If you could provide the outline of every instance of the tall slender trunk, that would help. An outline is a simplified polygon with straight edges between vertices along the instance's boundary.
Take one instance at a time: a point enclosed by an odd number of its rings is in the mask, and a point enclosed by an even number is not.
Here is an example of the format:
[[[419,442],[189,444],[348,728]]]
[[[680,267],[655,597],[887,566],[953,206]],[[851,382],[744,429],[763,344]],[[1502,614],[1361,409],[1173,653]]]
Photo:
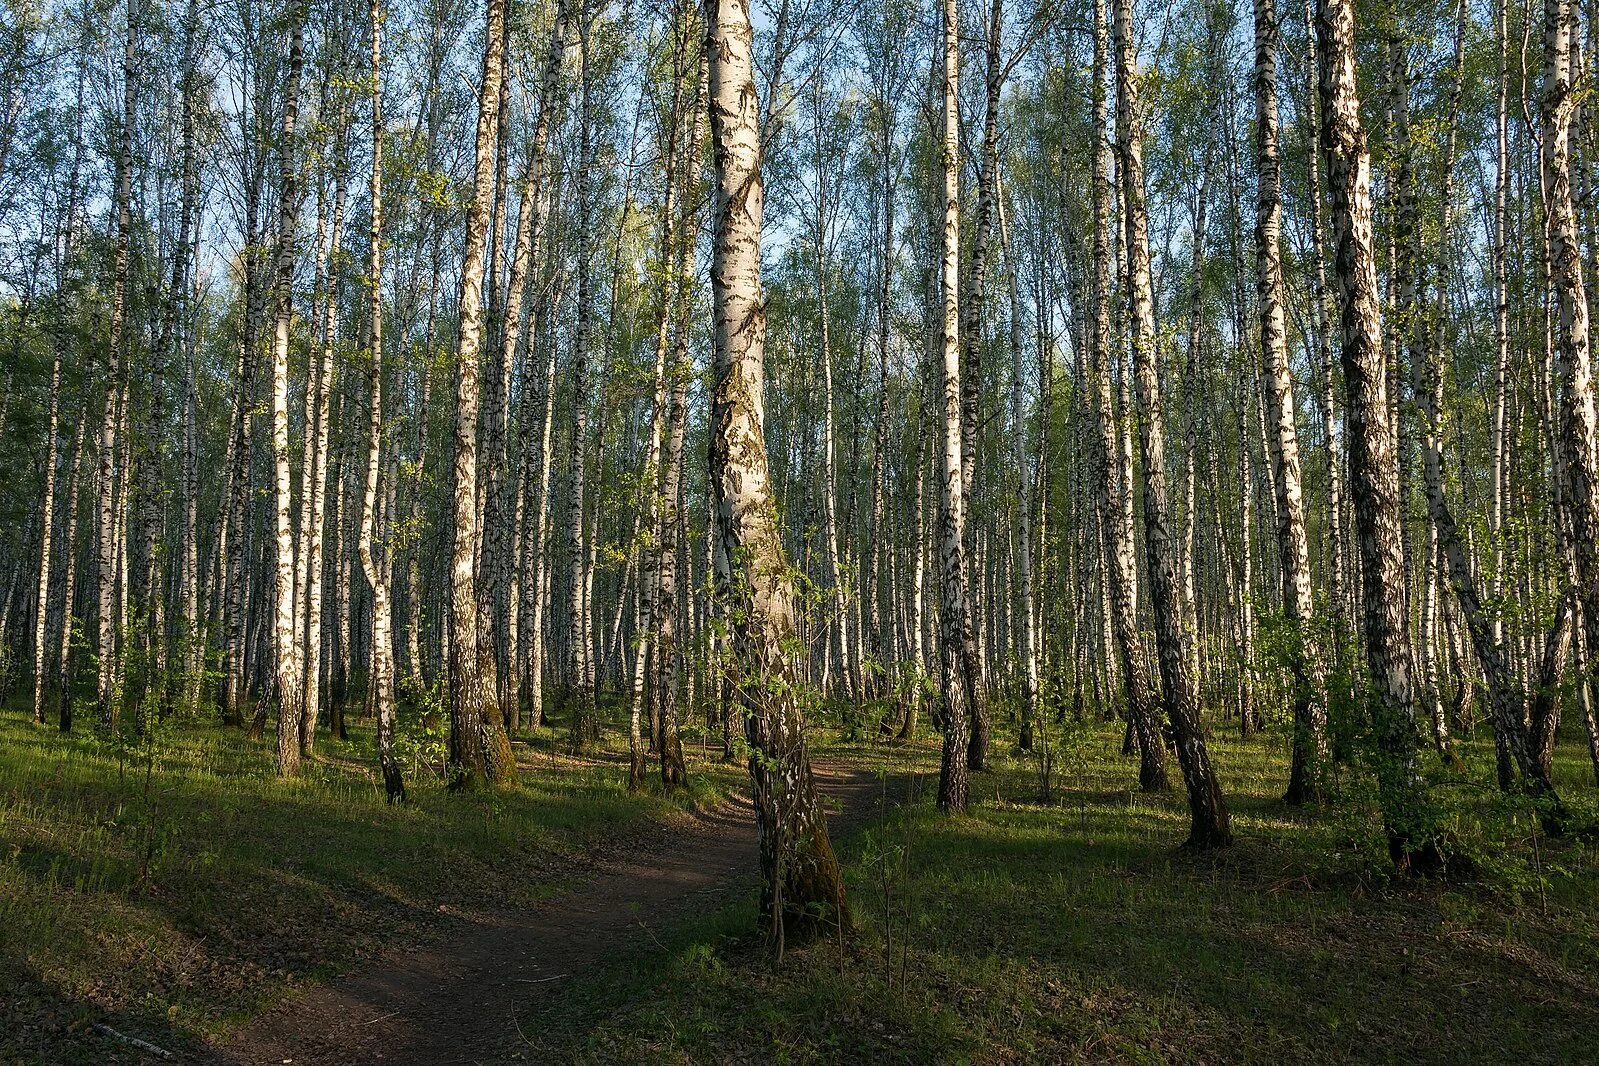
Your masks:
[[[59,444],[58,440],[61,381],[61,358],[58,352],[53,361],[49,401],[46,454],[41,501],[40,560],[33,635],[34,666],[33,717],[36,726],[44,723],[44,703],[48,682],[46,652],[47,625],[49,610],[49,593],[53,547],[53,529]],[[68,535],[68,551],[72,550],[70,529]],[[70,615],[71,604],[66,609]]]
[[[1169,531],[1163,419],[1158,371],[1142,151],[1142,125],[1138,110],[1138,80],[1133,39],[1131,0],[1113,0],[1113,30],[1116,45],[1117,125],[1125,215],[1128,301],[1144,482],[1143,487],[1145,542],[1163,693],[1192,814],[1189,845],[1201,848],[1225,846],[1231,842],[1227,807],[1204,740],[1173,561]]]
[[[1013,641],[1020,666],[1021,696],[1019,746],[1024,753],[1033,750],[1034,728],[1038,719],[1039,675],[1036,625],[1036,595],[1032,548],[1033,473],[1030,469],[1026,410],[1023,381],[1024,341],[1021,302],[1016,279],[1018,268],[1001,198],[999,207],[1002,238],[1006,253],[1009,281],[1009,328],[1012,362],[1011,404],[1012,456],[1017,482],[1016,524],[1016,569]],[[1047,440],[1047,426],[1043,431]]]
[[[896,190],[898,174],[892,157],[895,135],[894,107],[886,99],[874,99],[879,121],[878,163],[882,180],[882,242],[879,252],[875,341],[876,369],[879,390],[873,437],[870,540],[865,561],[865,590],[863,596],[870,621],[871,657],[874,669],[868,693],[878,698],[893,689],[894,654],[888,614],[884,612],[881,570],[884,555],[893,550],[892,539],[887,534],[886,465],[888,458],[889,391],[888,362],[892,323],[892,306],[895,253]]]
[[[1281,243],[1282,212],[1280,159],[1278,152],[1277,62],[1278,32],[1274,0],[1254,0],[1257,157],[1256,278],[1260,336],[1264,366],[1263,390],[1266,402],[1267,440],[1275,473],[1277,534],[1284,617],[1291,631],[1289,654],[1293,680],[1292,705],[1294,724],[1291,764],[1285,802],[1296,805],[1320,800],[1327,759],[1325,679],[1319,650],[1312,628],[1314,606],[1299,457],[1296,406],[1287,352]]]
[[[634,616],[636,632],[629,719],[630,791],[641,788],[645,778],[645,743],[640,723],[653,635],[659,619],[655,604],[658,568],[664,560],[658,548],[666,502],[660,492],[662,481],[661,462],[671,405],[667,366],[675,299],[678,214],[677,210],[678,178],[687,76],[687,28],[684,10],[675,9],[672,16],[673,84],[663,157],[664,187],[658,255],[663,279],[656,308],[653,386],[648,442],[639,489],[647,519],[648,543],[639,537],[641,522],[635,517],[633,535],[629,541],[637,555],[637,575]],[[653,751],[660,738],[658,707],[661,695],[657,686],[651,685],[650,747]],[[618,623],[625,594],[618,597]]]
[[[941,609],[940,617],[944,736],[937,804],[947,812],[958,813],[966,809],[970,714],[975,702],[976,676],[965,529],[965,512],[959,284],[959,180],[960,172],[958,86],[959,63],[959,21],[957,0],[943,0],[943,125],[942,130],[943,210],[940,288],[942,299],[941,337],[942,429],[939,572]]]
[[[503,26],[506,0],[486,0],[485,43],[475,145],[473,197],[468,210],[460,286],[453,466],[454,470],[453,537],[451,557],[450,698],[450,760],[456,773],[455,786],[466,788],[516,781],[516,764],[496,701],[495,662],[492,647],[481,640],[479,612],[484,609],[476,591],[475,566],[479,537],[476,497],[480,376],[479,358],[483,312],[482,290],[487,226],[491,207],[495,143],[499,124],[499,87],[504,73]]]
[[[58,670],[58,725],[62,732],[70,732],[73,716],[73,687],[72,654],[74,642],[74,626],[78,553],[76,549],[76,536],[82,485],[84,480],[84,448],[90,410],[86,402],[79,416],[73,449],[71,472],[69,476],[68,499],[63,533],[64,558],[62,620]]]
[[[1110,178],[1112,161],[1107,132],[1109,118],[1106,91],[1108,45],[1105,0],[1095,0],[1093,108],[1095,114],[1092,186],[1094,203],[1092,297],[1093,325],[1089,338],[1089,395],[1098,431],[1092,454],[1100,517],[1102,559],[1112,622],[1126,696],[1129,731],[1140,755],[1140,786],[1145,792],[1163,791],[1169,787],[1152,679],[1137,622],[1137,569],[1131,503],[1131,472],[1117,475],[1123,460],[1110,379],[1112,298],[1110,233],[1113,225],[1113,199]]]
[[[303,697],[300,648],[296,638],[295,579],[289,432],[289,352],[293,307],[293,282],[298,204],[296,134],[299,92],[304,53],[305,0],[295,0],[291,13],[290,42],[280,137],[279,208],[276,259],[274,338],[272,348],[272,449],[274,461],[275,567],[273,640],[275,695],[278,709],[277,764],[279,775],[288,776],[297,772],[301,755],[299,725]]]
[[[369,237],[368,286],[369,372],[370,411],[367,436],[368,458],[366,467],[357,551],[373,595],[371,697],[377,725],[378,755],[387,798],[390,803],[404,802],[406,795],[402,772],[394,750],[394,681],[392,623],[387,564],[374,550],[373,538],[382,447],[382,153],[383,144],[381,38],[383,12],[381,0],[369,0],[372,128],[373,141],[370,186],[371,215]]]
[[[1332,340],[1325,252],[1319,135],[1321,120],[1321,101],[1317,87],[1319,62],[1313,15],[1317,0],[1305,0],[1306,79],[1309,84],[1307,118],[1311,128],[1307,138],[1311,241],[1314,270],[1310,275],[1312,316],[1316,336],[1306,346],[1313,345],[1313,372],[1317,384],[1321,430],[1325,451],[1327,490],[1327,554],[1326,571],[1335,658],[1341,659],[1345,627],[1348,623],[1345,576],[1350,570],[1344,538],[1344,465],[1337,446]]]
[[[191,308],[199,280],[193,265],[198,256],[200,237],[200,191],[195,129],[199,98],[198,45],[200,17],[198,0],[188,0],[185,18],[185,55],[182,88],[182,176],[183,188],[181,237],[190,271],[180,278],[181,294],[178,298],[177,327],[184,368],[182,408],[181,470],[183,509],[183,541],[179,583],[182,598],[183,706],[191,711],[197,709],[205,667],[208,634],[201,625],[199,554],[199,444],[197,376],[198,330]]]
[[[541,269],[550,199],[547,152],[552,113],[557,104],[557,93],[566,37],[565,2],[557,2],[539,84],[537,110],[531,142],[527,173],[522,189],[512,264],[506,293],[502,360],[512,367],[521,330],[524,295],[530,280]],[[509,622],[516,626],[517,635],[507,648],[508,676],[523,673],[529,653],[524,646],[537,645],[542,662],[542,634],[535,625],[523,630],[519,619],[521,594],[538,598],[536,580],[523,584],[522,560],[518,551],[507,610]],[[532,721],[537,726],[543,703],[538,671],[516,682],[507,677],[503,696],[512,706],[506,708],[513,731],[518,724],[522,702],[537,704]],[[518,486],[515,525],[520,539],[525,543],[524,523],[527,474],[531,451],[524,436],[523,455],[518,463],[521,481]],[[523,407],[530,410],[533,393],[531,387],[533,359],[537,349],[530,345],[523,384]],[[532,428],[524,423],[523,430],[527,434]]]
[[[683,470],[687,412],[687,391],[692,373],[688,349],[690,328],[690,277],[698,235],[693,202],[700,175],[708,89],[708,58],[702,46],[698,52],[693,116],[682,165],[681,221],[676,236],[676,260],[668,283],[675,299],[673,352],[666,370],[671,387],[670,415],[658,496],[662,503],[659,524],[654,627],[656,635],[656,689],[660,720],[659,758],[663,783],[669,788],[686,783],[687,773],[679,730],[681,701],[678,680],[682,670],[682,653],[678,637],[678,551],[681,544]]]
[[[984,98],[985,102],[983,143],[974,220],[970,269],[961,310],[962,369],[961,386],[961,489],[964,550],[968,560],[974,559],[973,529],[966,525],[973,496],[982,398],[982,330],[995,209],[998,168],[999,106],[1004,73],[1001,56],[1004,0],[991,0],[986,30]],[[965,652],[971,674],[967,681],[970,689],[968,763],[973,771],[986,770],[991,731],[982,667],[985,660],[975,647],[975,634],[982,632],[982,617],[989,608],[978,593],[977,583],[969,570],[966,603],[968,640],[974,642]]]
[[[1510,163],[1508,139],[1508,0],[1498,0],[1496,15],[1498,62],[1496,93],[1496,137],[1493,224],[1491,239],[1495,353],[1492,408],[1490,533],[1492,556],[1491,595],[1495,602],[1502,602],[1506,588],[1506,554],[1505,509],[1508,486],[1508,408],[1510,347],[1508,335],[1509,295],[1506,272],[1508,234],[1507,221],[1508,172]],[[1501,612],[1495,611],[1492,623],[1495,642],[1504,640],[1504,628]]]
[[[327,510],[331,408],[335,368],[333,357],[336,325],[337,271],[346,193],[346,166],[342,151],[336,153],[335,165],[339,167],[332,214],[322,319],[320,353],[308,390],[314,417],[306,427],[307,438],[302,491],[301,589],[297,603],[297,611],[303,618],[303,687],[300,741],[303,754],[312,753],[323,696],[321,677],[322,671],[325,531]]]
[[[590,17],[586,0],[579,0],[580,86],[577,184],[576,321],[572,357],[572,411],[569,450],[569,487],[567,549],[569,568],[567,697],[573,744],[581,749],[598,742],[599,730],[595,713],[591,633],[587,604],[589,554],[584,545],[587,510],[587,480],[588,414],[590,387],[590,354],[593,312],[591,291],[592,197],[591,155],[592,143],[590,53]]]
[[[116,458],[118,453],[119,405],[126,390],[127,362],[124,354],[130,249],[132,177],[132,150],[138,90],[135,62],[137,53],[138,13],[135,0],[129,0],[122,66],[124,86],[123,112],[114,177],[114,206],[117,222],[113,259],[113,283],[106,362],[106,406],[100,434],[97,596],[98,600],[97,637],[98,664],[97,705],[100,728],[107,733],[116,729],[122,684],[116,651],[117,528],[119,515],[115,508]]]
[[[846,592],[846,568],[840,538],[837,510],[838,485],[835,440],[835,409],[832,363],[831,327],[828,302],[828,204],[827,199],[828,177],[823,170],[825,166],[821,136],[826,117],[822,112],[819,96],[821,82],[818,76],[815,123],[817,180],[814,223],[815,282],[818,313],[818,359],[823,379],[823,488],[824,537],[832,588],[833,623],[837,628],[840,671],[851,706],[859,708],[863,695],[860,683],[858,649],[851,644],[852,630]]]
[[[1334,272],[1340,308],[1341,358],[1345,379],[1349,473],[1362,564],[1363,614],[1371,718],[1377,749],[1374,757],[1391,854],[1401,867],[1437,862],[1436,848],[1426,836],[1417,769],[1412,655],[1404,623],[1406,590],[1396,447],[1389,412],[1373,235],[1369,153],[1360,119],[1355,70],[1354,12],[1351,0],[1319,0],[1316,34],[1320,52],[1321,141],[1329,176],[1336,255]]]
[[[1575,14],[1567,0],[1545,0],[1543,50],[1543,128],[1541,165],[1545,197],[1556,314],[1555,339],[1561,394],[1559,421],[1565,509],[1584,630],[1577,645],[1591,655],[1599,645],[1599,444],[1597,440],[1587,301],[1573,193],[1570,127],[1577,102],[1572,58]],[[1586,656],[1579,654],[1579,701],[1592,703],[1592,684]]]

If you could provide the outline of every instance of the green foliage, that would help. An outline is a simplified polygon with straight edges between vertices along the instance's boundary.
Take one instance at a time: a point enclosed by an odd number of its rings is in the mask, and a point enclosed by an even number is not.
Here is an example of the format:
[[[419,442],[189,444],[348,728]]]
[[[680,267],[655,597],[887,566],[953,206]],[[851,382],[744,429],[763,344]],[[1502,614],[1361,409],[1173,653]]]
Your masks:
[[[404,767],[408,780],[428,775],[442,781],[446,777],[448,758],[449,724],[448,692],[444,679],[438,678],[431,685],[416,688],[411,693],[412,699],[400,701],[397,710],[394,743],[395,756]]]

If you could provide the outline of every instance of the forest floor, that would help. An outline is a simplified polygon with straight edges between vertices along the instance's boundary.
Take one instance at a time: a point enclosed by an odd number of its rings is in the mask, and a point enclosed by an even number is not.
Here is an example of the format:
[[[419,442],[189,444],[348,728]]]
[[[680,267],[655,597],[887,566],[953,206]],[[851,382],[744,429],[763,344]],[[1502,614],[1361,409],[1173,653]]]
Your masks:
[[[612,853],[594,856],[592,878],[532,907],[455,912],[454,921],[427,944],[407,945],[365,962],[348,976],[296,996],[219,1042],[214,1062],[231,1066],[264,1066],[288,1062],[318,1066],[381,1062],[450,1066],[499,1060],[519,1032],[519,1019],[559,992],[559,982],[588,977],[610,965],[663,947],[658,937],[698,911],[721,909],[731,888],[749,883],[755,867],[756,835],[750,800],[744,797],[670,820]],[[834,833],[859,822],[876,791],[876,780],[869,772],[817,763],[818,779],[830,802]]]
[[[0,711],[0,1065],[154,1061],[100,1027],[154,1044],[190,1062],[206,1059],[209,1042],[340,974],[357,971],[376,958],[430,950],[471,922],[463,916],[527,910],[584,882],[593,868],[627,854],[665,825],[692,824],[743,792],[745,771],[690,747],[691,785],[668,798],[655,786],[635,796],[625,788],[626,764],[614,749],[576,758],[550,729],[517,746],[523,787],[475,795],[451,794],[410,755],[408,804],[388,807],[374,765],[371,729],[352,724],[350,741],[321,741],[299,780],[282,781],[275,775],[270,738],[253,741],[234,729],[187,721],[162,727],[151,745],[124,750],[97,740],[87,728],[66,737],[12,709]]]
[[[1337,808],[1297,811],[1280,802],[1288,762],[1285,731],[1243,740],[1218,721],[1212,748],[1230,799],[1236,844],[1211,856],[1181,849],[1188,822],[1180,791],[1151,796],[1136,792],[1136,763],[1117,754],[1120,730],[1095,723],[1055,737],[1047,800],[1039,759],[1001,750],[989,772],[973,775],[971,813],[951,819],[935,811],[931,785],[842,844],[855,930],[846,943],[820,942],[774,960],[754,933],[754,901],[746,896],[665,936],[652,956],[564,986],[519,1021],[529,1045],[508,1052],[511,1061],[581,1063],[1317,1063],[1593,1063],[1599,1057],[1599,854],[1591,829],[1556,840],[1542,837],[1524,806],[1500,801],[1491,784],[1493,746],[1483,738],[1464,745],[1465,771],[1448,771],[1429,754],[1428,778],[1456,846],[1456,863],[1441,880],[1394,881],[1375,818],[1346,772]],[[1561,748],[1556,782],[1584,825],[1593,826],[1596,793],[1582,740],[1573,735]],[[853,749],[860,758],[880,757],[893,775],[937,770],[937,751],[931,744],[895,751],[874,744]],[[833,747],[827,757],[849,760],[852,749]]]
[[[990,771],[973,776],[971,813],[948,819],[932,808],[937,739],[901,746],[816,730],[817,763],[846,801],[836,826],[855,926],[847,940],[790,947],[776,965],[754,930],[753,839],[742,770],[691,744],[691,790],[629,796],[614,730],[608,753],[582,760],[561,753],[563,732],[522,744],[523,788],[475,796],[450,795],[412,773],[412,803],[386,808],[370,765],[370,734],[322,747],[302,781],[278,782],[266,743],[187,723],[156,743],[153,761],[33,727],[11,711],[0,715],[0,1063],[146,1062],[96,1023],[173,1050],[180,1061],[243,1063],[780,1062],[1592,1062],[1599,1023],[1599,850],[1591,833],[1542,838],[1529,811],[1494,794],[1491,744],[1468,742],[1463,773],[1429,766],[1430,790],[1446,814],[1459,860],[1445,879],[1401,883],[1388,876],[1380,835],[1356,777],[1344,774],[1337,806],[1300,812],[1279,802],[1287,751],[1282,731],[1241,741],[1219,721],[1213,751],[1231,802],[1237,845],[1211,857],[1181,850],[1186,820],[1180,792],[1140,795],[1113,726],[1057,727],[1046,782],[1041,759],[999,746]],[[1562,747],[1556,781],[1581,823],[1593,825],[1595,794],[1584,754],[1574,742]]]

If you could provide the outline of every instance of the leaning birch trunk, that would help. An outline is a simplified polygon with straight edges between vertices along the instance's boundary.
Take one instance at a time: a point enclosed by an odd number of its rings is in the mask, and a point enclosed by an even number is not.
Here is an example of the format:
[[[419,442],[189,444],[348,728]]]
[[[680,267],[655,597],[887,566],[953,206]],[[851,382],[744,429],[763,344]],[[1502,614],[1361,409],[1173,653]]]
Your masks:
[[[290,335],[293,311],[293,278],[298,195],[295,152],[298,99],[304,50],[305,0],[296,0],[291,13],[290,46],[279,151],[280,159],[279,226],[277,237],[275,294],[276,303],[272,355],[272,450],[275,470],[274,501],[276,547],[273,626],[276,698],[278,708],[277,773],[287,777],[297,772],[301,755],[299,728],[301,692],[300,650],[296,635],[294,544],[291,516],[292,502],[288,412]]]
[[[392,622],[387,563],[375,553],[373,539],[382,443],[382,152],[383,126],[381,102],[381,30],[383,14],[380,0],[370,0],[371,44],[371,96],[373,141],[370,186],[371,216],[368,276],[369,296],[369,387],[371,407],[368,428],[368,454],[357,550],[363,570],[372,590],[372,702],[376,720],[379,761],[389,803],[404,802],[406,795],[402,772],[394,751],[394,678]]]
[[[1191,817],[1189,845],[1203,849],[1231,844],[1227,807],[1205,743],[1172,554],[1169,531],[1163,419],[1158,374],[1142,152],[1136,62],[1134,53],[1131,0],[1114,0],[1113,25],[1117,57],[1117,126],[1124,197],[1129,310],[1144,482],[1143,487],[1145,539],[1159,666],[1173,738],[1185,781]]]
[[[480,640],[479,603],[475,585],[475,555],[479,537],[476,502],[478,409],[480,396],[479,367],[486,232],[493,193],[494,146],[498,127],[499,84],[504,72],[503,33],[506,0],[487,0],[485,45],[476,136],[473,198],[468,212],[460,290],[454,438],[454,478],[451,604],[453,619],[449,638],[450,706],[450,760],[456,774],[454,787],[469,788],[516,781],[516,768],[510,742],[497,706],[494,651]]]
[[[1106,97],[1107,51],[1105,0],[1095,0],[1094,81],[1094,155],[1092,180],[1094,204],[1092,306],[1093,324],[1089,346],[1090,401],[1098,430],[1092,453],[1102,536],[1102,554],[1109,607],[1127,701],[1127,717],[1140,754],[1140,787],[1145,792],[1164,791],[1169,785],[1152,681],[1137,622],[1137,567],[1131,506],[1131,480],[1115,476],[1122,454],[1108,366],[1111,355],[1111,266],[1110,231],[1112,224],[1111,155],[1106,132],[1109,119]]]
[[[759,838],[763,922],[779,950],[788,937],[818,932],[846,922],[844,888],[809,761],[798,691],[800,679],[792,589],[772,498],[764,435],[764,312],[760,270],[760,237],[762,217],[761,143],[752,60],[753,34],[746,0],[706,0],[706,25],[712,130],[716,164],[716,221],[712,276],[715,314],[710,456],[711,495],[716,521],[717,580],[731,620],[733,696],[745,718]]]
[[[964,538],[965,505],[962,451],[962,403],[959,298],[959,113],[958,109],[959,25],[957,0],[943,0],[943,212],[940,287],[942,302],[941,346],[942,436],[939,554],[944,727],[938,805],[950,814],[964,811],[967,803],[969,714],[974,701],[975,680],[974,643],[968,593],[968,570]]]
[[[1506,755],[1523,788],[1534,796],[1548,795],[1553,809],[1559,809],[1550,778],[1529,736],[1523,692],[1514,680],[1497,625],[1484,608],[1463,541],[1445,494],[1441,433],[1443,324],[1447,316],[1447,270],[1439,269],[1436,330],[1425,330],[1416,349],[1416,392],[1421,402],[1424,475],[1429,513],[1445,575],[1459,605],[1487,685],[1491,722],[1498,748]],[[1446,144],[1442,200],[1441,247],[1447,258],[1452,217],[1452,169],[1455,141],[1455,128],[1452,114]],[[1464,30],[1458,27],[1452,74],[1455,86],[1450,109],[1458,110]],[[1510,788],[1510,782],[1501,780],[1501,787]],[[1563,618],[1556,626],[1557,631],[1564,628]]]
[[[1275,473],[1277,531],[1284,616],[1291,631],[1289,652],[1293,683],[1292,702],[1294,729],[1289,780],[1284,800],[1293,805],[1320,801],[1327,759],[1325,679],[1312,627],[1314,607],[1299,458],[1296,407],[1287,352],[1282,262],[1280,248],[1282,219],[1281,164],[1278,152],[1277,60],[1278,34],[1274,0],[1254,0],[1257,157],[1256,276],[1260,337],[1264,366],[1263,390],[1266,402],[1267,440]]]
[[[133,0],[129,0],[123,64],[124,106],[114,182],[117,229],[113,257],[113,284],[106,363],[106,408],[100,431],[97,594],[98,604],[97,631],[98,668],[96,696],[100,728],[107,733],[115,730],[121,697],[121,680],[117,667],[115,593],[116,589],[117,519],[114,490],[118,444],[118,407],[127,373],[123,350],[129,268],[132,180],[132,146],[138,93],[135,72],[137,10]]]
[[[1349,475],[1362,565],[1363,619],[1372,722],[1377,750],[1374,754],[1391,856],[1401,868],[1434,863],[1438,857],[1424,822],[1417,767],[1412,655],[1404,624],[1406,592],[1397,463],[1393,428],[1390,423],[1373,239],[1369,152],[1360,119],[1355,70],[1354,12],[1351,0],[1319,0],[1316,33],[1320,54],[1321,141],[1329,179],[1335,247],[1335,279],[1340,311],[1341,359],[1345,377]]]

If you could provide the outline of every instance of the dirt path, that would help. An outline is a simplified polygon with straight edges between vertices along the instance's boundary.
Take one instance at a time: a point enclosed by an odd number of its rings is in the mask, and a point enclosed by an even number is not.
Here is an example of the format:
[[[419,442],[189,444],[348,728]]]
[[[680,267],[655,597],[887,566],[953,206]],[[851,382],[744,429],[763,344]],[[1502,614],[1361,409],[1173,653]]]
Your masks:
[[[491,1062],[515,1036],[514,1016],[573,977],[602,965],[647,934],[727,896],[730,889],[751,883],[755,870],[755,833],[750,803],[746,800],[689,817],[645,837],[623,854],[598,862],[593,880],[532,909],[463,915],[429,944],[396,949],[363,965],[357,972],[292,998],[230,1035],[214,1051],[213,1062],[230,1066],[351,1066],[373,1063],[437,1066]],[[835,837],[877,813],[881,784],[871,772],[818,764],[815,772],[830,801]]]

